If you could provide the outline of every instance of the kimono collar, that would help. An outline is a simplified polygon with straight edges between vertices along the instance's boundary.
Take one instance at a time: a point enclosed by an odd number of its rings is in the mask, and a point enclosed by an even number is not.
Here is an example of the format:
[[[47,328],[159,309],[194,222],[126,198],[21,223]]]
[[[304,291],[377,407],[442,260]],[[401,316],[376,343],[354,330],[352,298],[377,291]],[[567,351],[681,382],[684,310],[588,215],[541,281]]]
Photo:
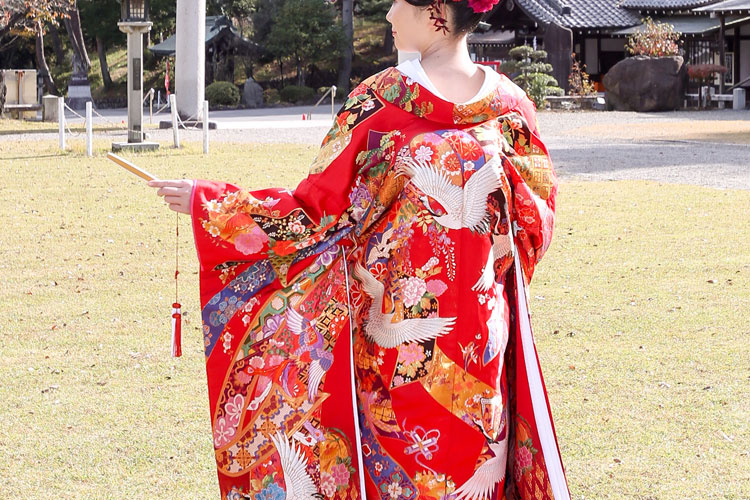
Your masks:
[[[391,66],[369,77],[362,82],[363,89],[369,87],[382,99],[420,117],[432,121],[449,124],[470,124],[484,122],[507,113],[516,107],[526,94],[522,90],[504,74],[500,74],[501,78],[497,86],[482,99],[466,104],[458,104],[442,99],[417,82],[400,72],[395,66]]]

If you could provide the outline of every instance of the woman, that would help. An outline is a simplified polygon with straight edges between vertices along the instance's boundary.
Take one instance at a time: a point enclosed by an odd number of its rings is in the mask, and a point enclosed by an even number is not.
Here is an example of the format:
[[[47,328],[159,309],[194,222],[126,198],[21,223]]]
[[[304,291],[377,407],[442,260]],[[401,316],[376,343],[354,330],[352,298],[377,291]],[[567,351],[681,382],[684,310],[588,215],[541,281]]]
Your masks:
[[[569,498],[531,333],[524,289],[551,240],[557,182],[547,152],[537,133],[534,104],[506,77],[470,61],[465,38],[497,0],[451,1],[395,0],[388,14],[397,49],[421,53],[421,59],[388,68],[364,80],[348,95],[310,168],[310,173],[293,192],[285,189],[245,190],[230,184],[203,180],[151,182],[172,209],[191,214],[201,270],[201,299],[213,435],[222,499],[403,498],[441,499]]]

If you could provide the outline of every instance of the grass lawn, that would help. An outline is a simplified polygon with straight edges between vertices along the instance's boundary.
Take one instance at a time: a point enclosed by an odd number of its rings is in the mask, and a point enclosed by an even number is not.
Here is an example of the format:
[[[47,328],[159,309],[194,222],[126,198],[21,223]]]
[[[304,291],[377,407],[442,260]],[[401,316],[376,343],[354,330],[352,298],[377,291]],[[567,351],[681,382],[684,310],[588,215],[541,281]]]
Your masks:
[[[0,422],[0,490],[3,498],[61,498],[206,499],[218,497],[209,419],[198,298],[197,268],[188,216],[180,216],[181,299],[185,316],[182,358],[170,358],[170,308],[174,298],[174,216],[142,181],[102,157],[110,142],[95,141],[97,157],[88,159],[77,142],[72,152],[59,156],[55,140],[22,144],[0,142],[0,194],[6,227],[0,234],[0,354]],[[556,235],[531,284],[532,312],[537,342],[573,499],[746,499],[750,497],[750,251],[750,192],[641,181],[586,182],[563,181],[560,186]],[[135,162],[162,178],[189,177],[224,179],[246,187],[293,186],[303,177],[317,150],[313,146],[215,143],[209,156],[203,156],[197,143],[178,151],[165,145],[160,151],[136,157]]]

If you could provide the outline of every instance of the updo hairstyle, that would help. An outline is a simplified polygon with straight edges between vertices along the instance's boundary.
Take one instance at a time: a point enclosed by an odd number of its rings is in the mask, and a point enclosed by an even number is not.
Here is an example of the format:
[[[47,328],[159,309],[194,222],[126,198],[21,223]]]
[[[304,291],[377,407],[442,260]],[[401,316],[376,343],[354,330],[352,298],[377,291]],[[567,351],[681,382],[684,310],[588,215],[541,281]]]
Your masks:
[[[455,38],[456,37],[473,32],[482,20],[486,19],[492,11],[477,13],[470,7],[467,0],[462,0],[458,1],[452,0],[443,0],[443,5],[452,10],[454,24],[450,30]],[[404,0],[410,4],[417,7],[430,7],[434,0]]]

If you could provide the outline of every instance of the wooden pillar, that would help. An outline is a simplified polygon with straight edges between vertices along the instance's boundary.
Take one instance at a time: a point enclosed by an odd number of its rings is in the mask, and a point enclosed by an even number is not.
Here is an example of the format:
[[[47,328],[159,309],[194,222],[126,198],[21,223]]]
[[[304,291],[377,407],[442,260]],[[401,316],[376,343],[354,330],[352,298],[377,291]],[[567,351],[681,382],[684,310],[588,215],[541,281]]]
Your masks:
[[[720,65],[725,65],[725,15],[722,13],[720,16],[719,44]],[[725,89],[724,80],[724,74],[720,74],[719,94],[723,94]]]

